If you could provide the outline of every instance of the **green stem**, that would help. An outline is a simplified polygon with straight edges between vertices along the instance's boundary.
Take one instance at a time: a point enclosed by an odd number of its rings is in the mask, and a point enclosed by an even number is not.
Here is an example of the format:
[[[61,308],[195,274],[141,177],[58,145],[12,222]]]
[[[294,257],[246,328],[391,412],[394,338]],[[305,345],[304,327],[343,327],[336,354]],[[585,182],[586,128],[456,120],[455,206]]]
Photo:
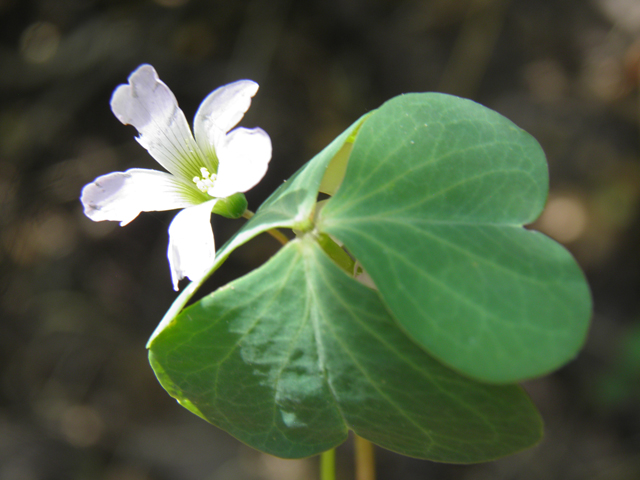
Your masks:
[[[318,237],[318,243],[325,253],[336,262],[337,265],[345,271],[348,275],[353,276],[354,274],[355,262],[332,238],[322,232]]]
[[[376,478],[374,445],[372,443],[355,434],[355,476],[356,480],[375,480]],[[333,239],[324,233],[318,235],[318,243],[326,254],[336,262],[336,264],[351,276],[354,276],[355,262]],[[333,480],[334,477],[324,476],[322,468],[321,470],[321,480]],[[334,454],[331,450],[332,460],[333,461]]]
[[[320,480],[335,480],[335,449],[331,449],[322,453],[320,459]]]
[[[285,245],[288,243],[289,239],[277,229],[270,229],[266,232],[273,237],[283,245]],[[255,214],[250,210],[246,209],[242,216],[248,220],[252,218]]]
[[[372,443],[355,434],[355,460],[356,480],[375,480],[376,476],[375,467],[375,456],[374,447]]]

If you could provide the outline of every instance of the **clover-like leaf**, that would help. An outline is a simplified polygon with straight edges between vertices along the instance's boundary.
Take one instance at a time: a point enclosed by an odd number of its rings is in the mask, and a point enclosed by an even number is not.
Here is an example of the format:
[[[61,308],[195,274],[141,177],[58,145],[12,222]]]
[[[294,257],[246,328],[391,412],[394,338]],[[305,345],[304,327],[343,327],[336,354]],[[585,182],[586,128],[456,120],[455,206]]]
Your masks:
[[[504,117],[469,100],[441,94],[413,94],[397,97],[384,104],[363,124],[354,142],[343,184],[321,212],[318,228],[342,241],[373,279],[382,299],[404,330],[418,343],[444,363],[469,376],[488,382],[512,382],[545,374],[572,359],[584,341],[590,316],[590,294],[582,273],[570,254],[560,245],[541,234],[521,227],[537,218],[546,200],[548,179],[545,156],[535,139]]]
[[[349,278],[322,251],[311,234],[290,243],[262,267],[211,294],[185,310],[155,338],[150,349],[150,361],[163,387],[188,409],[255,448],[285,458],[300,458],[318,453],[344,442],[349,429],[381,446],[411,456],[438,461],[462,463],[486,461],[518,451],[539,441],[542,422],[525,393],[517,385],[493,386],[472,381],[448,369],[419,348],[399,328],[374,291]]]
[[[383,447],[407,455],[438,461],[469,463],[490,460],[530,446],[541,437],[541,421],[524,392],[516,385],[500,385],[548,373],[571,359],[584,341],[590,313],[590,295],[584,278],[569,252],[551,239],[522,227],[538,216],[546,199],[548,179],[544,154],[535,140],[505,118],[473,102],[441,94],[412,94],[395,98],[354,124],[284,184],[263,205],[254,216],[218,253],[213,272],[235,248],[271,227],[298,229],[300,237],[290,242],[264,266],[181,311],[199,284],[189,285],[164,318],[149,342],[151,363],[163,387],[186,408],[259,450],[292,459],[319,453],[343,442],[349,429]],[[339,269],[353,262],[330,238],[339,239],[366,270],[378,289],[368,289]],[[335,196],[320,210],[315,207],[318,190]]]

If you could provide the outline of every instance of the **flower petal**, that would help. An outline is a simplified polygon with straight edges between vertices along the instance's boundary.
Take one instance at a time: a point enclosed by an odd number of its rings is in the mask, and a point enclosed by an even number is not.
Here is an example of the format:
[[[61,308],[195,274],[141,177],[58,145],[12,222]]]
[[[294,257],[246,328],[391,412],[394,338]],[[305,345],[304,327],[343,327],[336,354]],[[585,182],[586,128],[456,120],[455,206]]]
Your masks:
[[[190,199],[185,192],[187,188],[173,176],[167,173],[148,169],[131,169],[124,172],[115,172],[98,177],[94,181],[83,188],[81,196],[85,214],[94,221],[121,221],[120,225],[124,226],[135,218],[141,211],[161,211],[182,208],[198,203],[195,199]]]
[[[238,192],[245,192],[257,184],[266,173],[272,153],[272,147],[269,135],[260,128],[251,129],[237,128],[228,134],[217,147],[219,163],[217,179],[209,194],[215,197],[223,198]]]
[[[116,117],[125,125],[133,125],[139,132],[138,142],[147,149],[153,158],[170,172],[185,179],[190,179],[203,167],[202,155],[192,135],[185,117],[170,89],[160,80],[154,68],[149,65],[142,65],[129,76],[129,85],[121,85],[115,90],[111,99],[111,108]]]
[[[241,80],[218,88],[206,97],[200,106],[194,118],[194,130],[196,141],[203,152],[211,158],[215,158],[216,153],[215,149],[220,139],[240,121],[251,104],[251,98],[255,95],[259,88],[258,84],[250,80]]]
[[[215,244],[210,220],[212,208],[217,200],[213,199],[205,203],[187,208],[178,213],[169,227],[169,236],[168,257],[174,290],[178,291],[178,282],[183,278],[188,277],[191,281],[196,281],[206,274],[213,264],[215,257]]]

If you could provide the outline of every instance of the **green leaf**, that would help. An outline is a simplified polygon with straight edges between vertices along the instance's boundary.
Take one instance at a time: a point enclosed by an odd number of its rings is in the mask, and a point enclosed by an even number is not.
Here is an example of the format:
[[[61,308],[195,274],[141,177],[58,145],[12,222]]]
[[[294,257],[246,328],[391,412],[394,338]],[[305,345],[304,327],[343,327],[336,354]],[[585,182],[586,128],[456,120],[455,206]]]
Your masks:
[[[523,229],[522,225],[534,220],[544,207],[547,191],[547,168],[543,151],[531,136],[500,115],[471,101],[440,94],[413,94],[397,97],[384,104],[363,124],[354,143],[343,183],[321,212],[317,228],[341,240],[374,280],[383,300],[404,330],[418,343],[443,362],[468,376],[488,382],[512,382],[541,375],[557,368],[575,356],[586,336],[591,308],[589,291],[579,267],[563,247],[541,234]]]
[[[346,275],[324,253],[309,234],[291,242],[262,267],[220,289],[185,310],[155,338],[150,350],[150,361],[163,387],[187,408],[255,448],[281,457],[298,458],[316,454],[342,443],[349,429],[381,446],[406,455],[438,461],[462,463],[484,461],[507,455],[536,443],[541,435],[541,420],[525,393],[517,386],[491,386],[466,379],[440,364],[409,340],[383,306],[376,291],[367,288]]]

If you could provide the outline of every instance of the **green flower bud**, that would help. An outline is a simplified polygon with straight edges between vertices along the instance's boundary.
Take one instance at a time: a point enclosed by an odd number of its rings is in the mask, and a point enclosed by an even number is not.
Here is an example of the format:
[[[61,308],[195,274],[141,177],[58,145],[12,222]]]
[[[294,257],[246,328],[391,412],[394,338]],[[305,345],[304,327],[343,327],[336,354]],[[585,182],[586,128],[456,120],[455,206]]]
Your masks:
[[[235,219],[236,218],[240,218],[247,209],[248,203],[244,194],[242,193],[236,193],[228,197],[219,199],[215,204],[213,208],[213,213],[229,218]]]

